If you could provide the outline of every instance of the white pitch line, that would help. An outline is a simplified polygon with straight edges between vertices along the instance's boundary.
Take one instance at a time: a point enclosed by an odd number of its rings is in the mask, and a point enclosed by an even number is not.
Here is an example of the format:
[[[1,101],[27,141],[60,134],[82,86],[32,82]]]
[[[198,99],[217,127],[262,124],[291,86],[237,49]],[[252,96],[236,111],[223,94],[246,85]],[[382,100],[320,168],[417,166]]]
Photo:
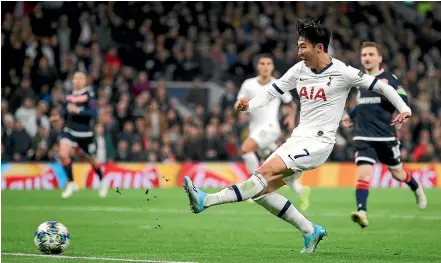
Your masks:
[[[20,210],[37,211],[46,210],[69,211],[94,212],[109,212],[124,213],[126,212],[143,213],[147,212],[152,213],[177,214],[190,213],[190,211],[186,209],[160,208],[139,208],[117,207],[98,207],[90,206],[92,207],[78,206],[61,206],[63,207],[55,206],[2,206],[2,209]],[[441,220],[441,215],[397,214],[399,215],[392,214],[370,213],[369,218],[375,218],[411,220],[417,219],[422,220]],[[232,215],[236,214],[257,215],[265,215],[269,213],[265,210],[257,211],[252,211],[242,212],[239,210],[214,210],[209,212],[216,215]],[[348,217],[348,213],[323,211],[319,213],[308,213],[308,216],[329,217]]]
[[[76,259],[95,260],[108,261],[129,262],[135,262],[154,263],[198,263],[196,262],[168,261],[156,260],[138,259],[110,258],[92,257],[86,257],[74,256],[52,255],[35,254],[17,253],[1,253],[2,256],[7,256],[28,257],[37,257],[48,258],[55,259],[53,258],[62,259]]]

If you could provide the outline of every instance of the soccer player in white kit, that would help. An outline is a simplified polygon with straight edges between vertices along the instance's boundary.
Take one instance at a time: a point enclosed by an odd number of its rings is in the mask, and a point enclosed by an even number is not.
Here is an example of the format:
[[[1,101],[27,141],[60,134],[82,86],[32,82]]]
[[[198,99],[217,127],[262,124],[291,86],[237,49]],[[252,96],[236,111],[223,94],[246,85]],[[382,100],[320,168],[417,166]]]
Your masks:
[[[290,105],[291,111],[286,117],[284,121],[289,130],[293,130],[295,123],[295,116],[296,106],[290,93],[288,92],[270,102],[267,106],[257,109],[249,113],[249,137],[243,143],[241,147],[242,157],[249,172],[252,173],[258,169],[259,160],[255,152],[259,152],[260,157],[267,158],[269,154],[265,156],[266,151],[272,153],[278,146],[276,143],[281,134],[281,128],[279,122],[279,109],[282,102]],[[240,89],[237,98],[244,98],[251,99],[259,94],[263,90],[271,88],[272,83],[276,80],[272,75],[274,68],[273,58],[268,54],[260,54],[257,59],[257,70],[258,76],[245,80]],[[306,211],[309,206],[309,199],[310,187],[303,188],[299,181],[294,182],[294,189],[297,195],[299,195],[301,200],[300,207],[301,211]]]
[[[249,101],[245,98],[239,99],[236,104],[237,111],[252,111],[265,105],[277,97],[292,89],[296,89],[300,98],[301,108],[299,125],[293,131],[291,137],[270,156],[263,165],[258,168],[249,179],[231,186],[213,194],[208,194],[195,187],[189,177],[184,177],[184,187],[187,192],[193,212],[198,214],[211,206],[242,201],[252,198],[259,204],[275,215],[298,228],[302,232],[304,239],[304,247],[301,253],[309,253],[314,252],[318,244],[326,234],[325,228],[306,219],[291,203],[288,199],[274,191],[286,184],[291,187],[303,171],[316,168],[325,162],[333,149],[336,131],[339,125],[349,91],[352,86],[357,86],[377,92],[385,96],[400,113],[392,120],[391,125],[397,124],[398,128],[410,118],[411,110],[392,87],[374,77],[364,73],[328,55],[328,47],[332,32],[325,26],[312,21],[298,22],[297,28],[299,36],[298,43],[298,54],[302,60],[292,67],[278,80],[273,83],[271,87]]]

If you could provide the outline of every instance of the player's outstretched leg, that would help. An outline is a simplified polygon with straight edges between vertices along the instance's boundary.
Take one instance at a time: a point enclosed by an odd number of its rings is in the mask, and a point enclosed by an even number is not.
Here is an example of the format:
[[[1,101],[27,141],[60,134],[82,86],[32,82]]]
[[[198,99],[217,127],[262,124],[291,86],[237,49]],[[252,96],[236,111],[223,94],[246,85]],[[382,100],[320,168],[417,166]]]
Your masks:
[[[104,182],[103,177],[103,173],[102,168],[100,163],[96,161],[95,157],[96,155],[96,151],[97,147],[95,141],[94,143],[92,138],[88,139],[87,139],[79,146],[83,145],[82,148],[86,153],[85,157],[89,163],[90,164],[100,180],[100,184],[98,192],[98,195],[102,198],[106,197],[108,192],[108,187],[106,182]]]
[[[310,205],[309,200],[310,192],[310,188],[306,186],[306,187],[302,186],[298,180],[297,179],[291,187],[300,198],[300,210],[304,213],[306,212]],[[275,152],[275,151],[278,147],[279,146],[275,143],[271,143],[266,149],[259,149],[259,153],[260,157],[264,158],[268,158],[270,155],[265,156],[264,152],[271,152],[269,153]],[[248,171],[255,171],[250,169],[247,164]]]
[[[421,209],[425,209],[427,205],[427,200],[422,186],[408,173],[401,167],[402,168],[393,169],[391,168],[389,169],[393,177],[397,180],[401,182],[405,182],[414,193],[416,198],[417,206],[417,207]]]
[[[201,190],[196,188],[189,177],[184,177],[184,186],[190,201],[191,210],[195,213],[199,213],[211,206],[227,203],[238,202],[244,201],[255,196],[265,189],[270,182],[282,178],[284,173],[287,169],[286,165],[279,156],[275,156],[270,160],[264,163],[257,171],[253,173],[249,179],[238,183],[228,188],[226,188],[216,193],[210,194],[206,194]]]
[[[284,220],[300,229],[304,236],[304,249],[300,252],[307,253],[314,252],[318,244],[326,234],[326,230],[319,225],[313,224],[309,221],[293,206],[289,200],[279,194],[273,193],[270,196],[268,191],[272,191],[276,189],[271,189],[281,181],[283,174],[288,171],[285,164],[279,156],[275,156],[266,162],[247,180],[232,186],[214,194],[207,194],[195,187],[189,177],[184,177],[184,186],[190,200],[190,205],[193,212],[198,214],[213,205],[242,201],[254,197],[257,203]],[[258,199],[257,196],[263,196]]]
[[[98,175],[100,182],[99,192],[99,196],[102,198],[106,197],[108,193],[108,187],[106,183],[105,181],[104,183],[103,177],[102,168],[100,164],[93,159],[89,159],[89,161],[96,174]]]
[[[103,177],[101,165],[97,164],[93,166],[94,171],[95,171],[98,176],[100,180],[99,196],[102,198],[106,197],[108,193],[108,186],[105,181],[104,183]]]
[[[85,156],[87,160],[92,167],[92,168],[98,176],[100,181],[99,192],[99,196],[102,198],[106,197],[108,193],[108,186],[106,182],[104,182],[103,177],[102,165],[98,162],[97,162],[95,158],[96,152],[96,145],[95,143],[88,140],[85,142],[87,146],[82,149],[87,152],[86,156]]]
[[[367,201],[369,193],[370,180],[373,169],[372,164],[364,163],[358,163],[358,166],[357,170],[358,174],[358,179],[356,187],[356,202],[358,211],[352,213],[351,217],[353,221],[357,223],[363,228],[368,227],[367,208]]]
[[[72,160],[70,156],[71,146],[70,141],[66,139],[61,139],[60,141],[59,152],[60,161],[66,174],[67,178],[67,184],[65,189],[62,193],[62,199],[66,199],[72,196],[73,192],[77,190],[77,186],[74,181],[73,179],[72,170]]]
[[[309,253],[314,252],[318,244],[327,234],[326,229],[319,225],[314,224],[304,217],[287,198],[282,195],[275,192],[270,192],[272,193],[267,193],[254,198],[253,199],[255,202],[263,207],[271,213],[276,216],[299,229],[302,233],[304,238],[304,247],[300,253]]]
[[[204,204],[207,194],[200,189],[195,187],[193,183],[189,177],[185,175],[184,180],[184,188],[189,198],[191,211],[196,214],[201,212],[205,210],[207,208]]]
[[[249,199],[257,194],[263,190],[268,184],[267,179],[260,173],[257,170],[249,179],[222,190],[216,193],[210,194],[206,194],[201,190],[196,188],[189,177],[184,177],[184,187],[190,200],[190,206],[193,213],[199,213],[203,211],[207,208],[214,205],[218,205],[226,203],[239,202]]]

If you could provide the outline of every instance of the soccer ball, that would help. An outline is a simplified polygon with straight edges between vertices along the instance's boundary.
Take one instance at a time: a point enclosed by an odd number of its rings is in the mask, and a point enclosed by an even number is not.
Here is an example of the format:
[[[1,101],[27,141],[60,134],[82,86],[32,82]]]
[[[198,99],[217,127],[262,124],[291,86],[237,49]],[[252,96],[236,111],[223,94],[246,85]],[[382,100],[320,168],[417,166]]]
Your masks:
[[[59,254],[63,252],[69,245],[70,241],[70,235],[67,228],[61,223],[56,221],[46,221],[39,226],[35,232],[34,241],[35,246],[42,252],[45,254]]]

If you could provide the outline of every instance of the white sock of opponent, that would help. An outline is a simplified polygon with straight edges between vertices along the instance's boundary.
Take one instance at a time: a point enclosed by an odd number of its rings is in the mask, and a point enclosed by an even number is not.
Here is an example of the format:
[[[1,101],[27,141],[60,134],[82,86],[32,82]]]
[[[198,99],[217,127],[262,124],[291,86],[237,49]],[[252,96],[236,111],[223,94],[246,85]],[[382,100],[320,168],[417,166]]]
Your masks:
[[[204,201],[204,206],[207,207],[226,203],[239,202],[249,199],[261,192],[268,184],[266,180],[261,174],[256,171],[249,179],[242,182],[236,184],[230,187],[213,194],[207,194],[207,195]]]
[[[259,161],[255,153],[253,152],[249,152],[244,154],[243,153],[242,157],[244,161],[249,173],[253,173],[258,169],[259,165]]]
[[[263,207],[271,213],[282,219],[286,222],[294,226],[300,230],[303,234],[308,235],[313,233],[314,229],[313,224],[302,215],[286,197],[275,192],[272,192],[253,199],[255,202]]]

